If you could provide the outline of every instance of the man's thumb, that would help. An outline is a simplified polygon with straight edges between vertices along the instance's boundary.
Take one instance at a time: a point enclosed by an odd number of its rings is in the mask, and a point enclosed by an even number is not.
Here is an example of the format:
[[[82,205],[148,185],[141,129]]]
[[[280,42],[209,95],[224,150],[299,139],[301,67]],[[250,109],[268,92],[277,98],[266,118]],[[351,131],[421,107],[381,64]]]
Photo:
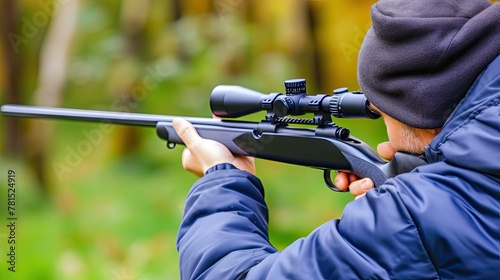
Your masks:
[[[188,145],[188,147],[197,141],[201,138],[194,127],[191,123],[181,118],[176,118],[172,120],[172,125],[178,135],[182,140],[187,147]]]

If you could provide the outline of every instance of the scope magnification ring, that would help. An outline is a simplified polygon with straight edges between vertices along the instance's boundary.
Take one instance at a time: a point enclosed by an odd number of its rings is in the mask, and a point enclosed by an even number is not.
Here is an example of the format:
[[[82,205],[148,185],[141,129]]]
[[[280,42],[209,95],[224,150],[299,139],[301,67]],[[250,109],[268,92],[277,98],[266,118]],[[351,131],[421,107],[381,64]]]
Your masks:
[[[329,108],[330,112],[333,116],[338,118],[342,117],[341,110],[341,100],[342,96],[337,95],[333,95],[329,103]]]

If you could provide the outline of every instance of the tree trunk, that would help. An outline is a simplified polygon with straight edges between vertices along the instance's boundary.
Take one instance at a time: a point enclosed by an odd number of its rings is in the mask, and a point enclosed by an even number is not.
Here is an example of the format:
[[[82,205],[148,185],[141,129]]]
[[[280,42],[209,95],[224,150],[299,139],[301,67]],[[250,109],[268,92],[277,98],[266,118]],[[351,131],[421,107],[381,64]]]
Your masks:
[[[19,35],[15,31],[15,27],[18,20],[18,13],[15,0],[6,0],[2,2],[2,15],[3,27],[1,30],[2,38],[10,38],[7,40],[2,40],[3,44],[5,67],[4,71],[5,75],[6,93],[4,102],[8,104],[21,104],[19,86],[20,76],[21,70],[19,58],[19,49],[13,36]],[[3,128],[4,142],[3,151],[6,156],[17,156],[22,154],[23,148],[23,139],[21,131],[20,122],[19,118],[3,118],[4,125]]]
[[[49,27],[41,48],[37,87],[34,96],[34,103],[39,106],[47,106],[56,107],[60,105],[61,97],[66,77],[66,71],[67,61],[75,29],[79,6],[79,0],[73,0],[64,3],[54,10],[53,19]],[[27,156],[30,158],[30,163],[35,172],[38,181],[43,190],[46,192],[48,188],[47,172],[46,168],[47,154],[53,138],[54,122],[50,122],[37,120],[32,120],[31,124],[28,142],[29,147]]]

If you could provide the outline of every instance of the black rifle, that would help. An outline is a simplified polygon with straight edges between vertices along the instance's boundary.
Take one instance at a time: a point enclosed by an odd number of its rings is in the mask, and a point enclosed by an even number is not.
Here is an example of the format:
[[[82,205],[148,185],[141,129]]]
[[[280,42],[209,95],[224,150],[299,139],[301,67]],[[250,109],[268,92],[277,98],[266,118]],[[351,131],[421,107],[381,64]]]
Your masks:
[[[381,158],[366,144],[352,136],[347,128],[338,127],[332,120],[331,116],[342,118],[368,118],[375,119],[380,116],[370,109],[369,103],[361,92],[350,92],[345,88],[335,90],[333,95],[319,94],[314,96],[306,94],[306,84],[304,78],[285,81],[286,94],[277,93],[265,94],[238,86],[220,85],[213,90],[210,99],[210,106],[214,115],[224,118],[236,118],[263,110],[268,111],[265,119],[260,122],[239,121],[223,119],[185,117],[187,121],[191,122],[202,137],[223,143],[234,155],[244,155],[286,163],[311,167],[324,170],[324,180],[330,189],[340,191],[331,181],[331,170],[349,171],[363,178],[367,177],[372,179],[377,187],[387,179],[408,172],[425,162],[418,156],[398,152],[391,161],[387,162]],[[171,148],[183,143],[172,127],[172,121],[176,116],[113,112],[17,105],[2,105],[1,110],[3,115],[17,117],[51,118],[144,126],[155,126],[158,136],[167,141],[167,147]],[[296,118],[287,118],[288,115],[296,116],[314,112],[312,119]],[[315,129],[288,126],[290,124],[314,125]]]

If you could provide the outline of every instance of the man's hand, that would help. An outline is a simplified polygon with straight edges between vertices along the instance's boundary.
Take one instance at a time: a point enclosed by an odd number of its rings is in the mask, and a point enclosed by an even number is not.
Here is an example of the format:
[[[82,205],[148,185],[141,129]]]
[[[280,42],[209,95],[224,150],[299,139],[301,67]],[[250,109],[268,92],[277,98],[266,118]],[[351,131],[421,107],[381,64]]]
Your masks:
[[[224,163],[230,163],[242,170],[255,174],[255,166],[253,157],[239,156],[235,156],[222,144],[216,141],[202,138],[197,132],[190,122],[180,118],[173,119],[172,125],[175,130],[186,146],[182,155],[182,160],[183,168],[192,173],[200,177],[204,175],[207,169],[217,164]]]
[[[339,172],[335,179],[335,184],[340,190],[344,191],[348,188],[352,195],[357,199],[363,196],[366,192],[374,187],[374,182],[369,178],[360,178],[352,173],[344,172]],[[381,157],[389,160],[393,158],[396,152],[392,145],[388,142],[383,142],[377,146],[377,151]]]

